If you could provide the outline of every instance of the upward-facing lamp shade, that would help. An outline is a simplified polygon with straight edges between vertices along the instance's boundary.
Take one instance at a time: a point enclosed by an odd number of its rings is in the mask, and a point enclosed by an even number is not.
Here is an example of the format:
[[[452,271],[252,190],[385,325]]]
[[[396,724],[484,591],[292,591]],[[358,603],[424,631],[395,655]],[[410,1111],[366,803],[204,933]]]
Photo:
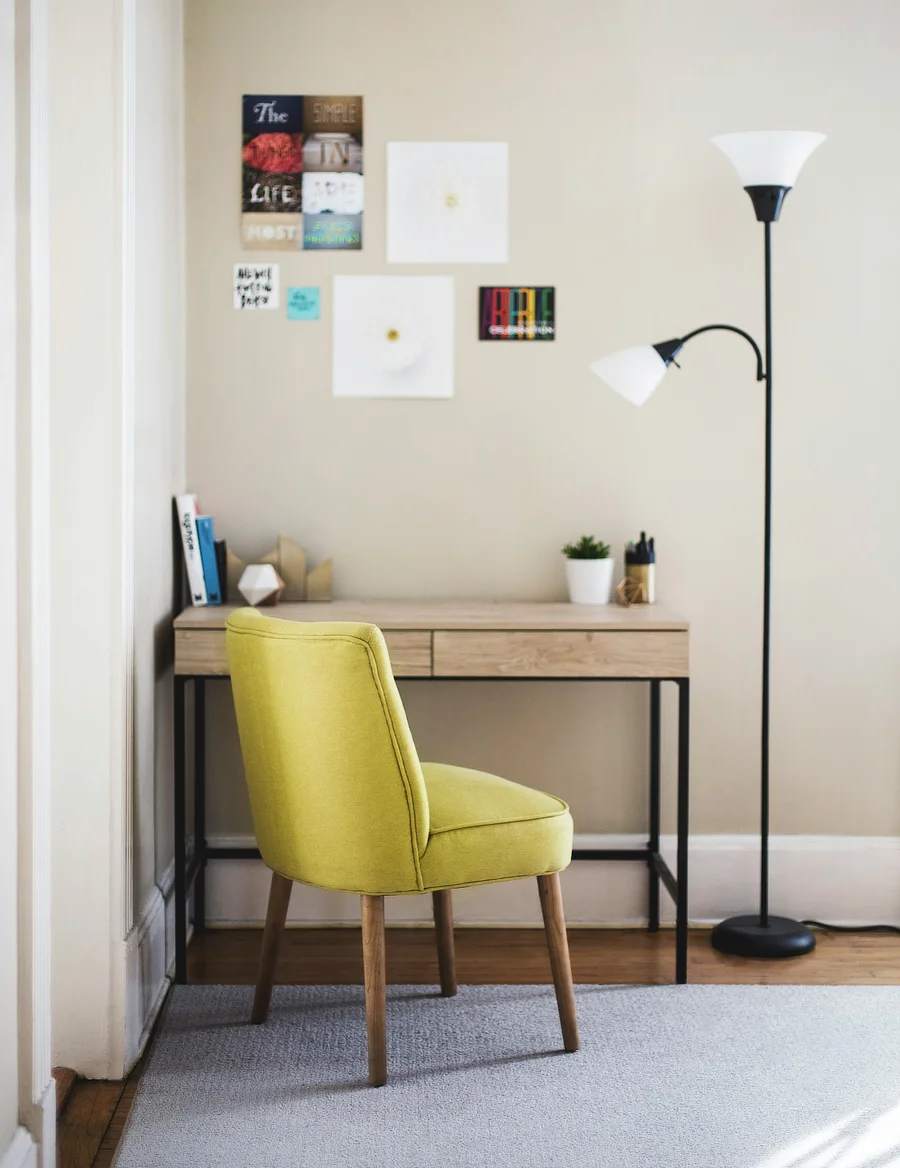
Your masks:
[[[739,178],[753,205],[758,221],[768,224],[779,220],[785,196],[795,183],[800,170],[809,156],[826,139],[824,134],[806,131],[754,131],[721,135],[711,140],[730,160],[737,171]]]
[[[634,405],[641,406],[647,401],[662,380],[667,368],[667,364],[654,346],[648,344],[620,350],[590,363],[589,369],[612,389]]]
[[[811,154],[825,140],[826,134],[807,131],[751,131],[724,134],[711,138],[712,142],[726,155],[736,168],[742,187],[767,186],[793,188],[801,169]]]

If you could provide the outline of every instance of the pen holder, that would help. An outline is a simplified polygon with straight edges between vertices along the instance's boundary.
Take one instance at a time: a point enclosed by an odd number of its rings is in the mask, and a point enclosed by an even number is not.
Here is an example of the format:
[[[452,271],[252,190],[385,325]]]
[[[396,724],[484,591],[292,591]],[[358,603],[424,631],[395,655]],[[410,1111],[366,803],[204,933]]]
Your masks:
[[[633,564],[626,564],[626,576],[642,586],[644,599],[635,600],[635,603],[647,603],[652,604],[656,602],[655,587],[655,563],[643,564]]]
[[[626,545],[624,558],[626,581],[634,582],[637,587],[628,591],[637,594],[629,598],[631,603],[645,603],[652,604],[656,601],[655,578],[655,543],[653,538],[647,540],[646,533],[642,530],[639,541]]]

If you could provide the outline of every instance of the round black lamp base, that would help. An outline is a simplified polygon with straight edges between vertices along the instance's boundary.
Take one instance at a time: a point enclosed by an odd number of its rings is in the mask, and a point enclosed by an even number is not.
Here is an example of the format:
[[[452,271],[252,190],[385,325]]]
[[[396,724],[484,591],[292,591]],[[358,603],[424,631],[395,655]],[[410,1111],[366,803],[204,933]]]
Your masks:
[[[760,958],[787,958],[805,955],[815,948],[815,937],[811,930],[791,919],[769,915],[767,925],[763,926],[759,915],[747,915],[729,918],[715,926],[712,932],[712,946],[722,952],[743,957]]]

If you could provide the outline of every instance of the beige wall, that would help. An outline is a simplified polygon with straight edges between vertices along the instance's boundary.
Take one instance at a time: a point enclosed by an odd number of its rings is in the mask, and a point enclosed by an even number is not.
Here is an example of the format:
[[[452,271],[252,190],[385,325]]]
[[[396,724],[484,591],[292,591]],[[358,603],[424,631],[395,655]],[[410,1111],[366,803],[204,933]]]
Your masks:
[[[286,0],[187,0],[188,291],[188,475],[224,535],[244,557],[264,552],[280,528],[335,562],[339,596],[558,598],[564,596],[562,542],[590,530],[617,548],[644,527],[658,539],[660,596],[694,622],[693,830],[748,833],[756,828],[762,513],[762,399],[749,350],[735,337],[716,334],[693,343],[650,405],[635,411],[588,374],[587,361],[622,345],[662,339],[719,319],[748,328],[762,340],[762,233],[728,163],[707,139],[732,129],[795,127],[826,131],[830,139],[810,161],[775,230],[775,594],[773,672],[773,829],[782,833],[900,834],[900,608],[895,604],[900,548],[900,398],[895,389],[900,256],[896,203],[900,166],[897,72],[900,10],[888,0],[767,0],[739,5],[703,0],[615,3],[458,0],[454,3],[346,0],[335,17]],[[281,283],[323,287],[322,323],[289,323],[281,312],[236,315],[229,296],[232,263],[262,256],[239,245],[239,117],[242,92],[358,92],[365,96],[367,210],[362,254],[263,253],[281,263]],[[612,686],[417,684],[403,687],[423,755],[488,767],[569,798],[580,831],[640,830],[644,814],[645,694]],[[330,283],[336,273],[451,273],[458,295],[456,396],[448,402],[337,400],[330,395]],[[390,139],[506,139],[511,149],[511,262],[505,266],[388,267],[384,260],[385,142]],[[481,344],[475,339],[478,283],[556,284],[559,340],[544,346]],[[244,831],[249,826],[227,693],[213,686],[211,831]]]

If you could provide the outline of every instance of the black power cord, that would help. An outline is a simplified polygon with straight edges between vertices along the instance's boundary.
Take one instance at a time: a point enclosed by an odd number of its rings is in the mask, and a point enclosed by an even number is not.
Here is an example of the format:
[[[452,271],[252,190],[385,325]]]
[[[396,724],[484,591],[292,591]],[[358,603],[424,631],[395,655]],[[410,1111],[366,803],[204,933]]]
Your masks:
[[[900,935],[900,927],[888,924],[879,924],[860,926],[844,926],[825,923],[813,920],[805,920],[800,923],[808,927],[820,929],[832,932],[843,933],[860,933],[887,932]]]

